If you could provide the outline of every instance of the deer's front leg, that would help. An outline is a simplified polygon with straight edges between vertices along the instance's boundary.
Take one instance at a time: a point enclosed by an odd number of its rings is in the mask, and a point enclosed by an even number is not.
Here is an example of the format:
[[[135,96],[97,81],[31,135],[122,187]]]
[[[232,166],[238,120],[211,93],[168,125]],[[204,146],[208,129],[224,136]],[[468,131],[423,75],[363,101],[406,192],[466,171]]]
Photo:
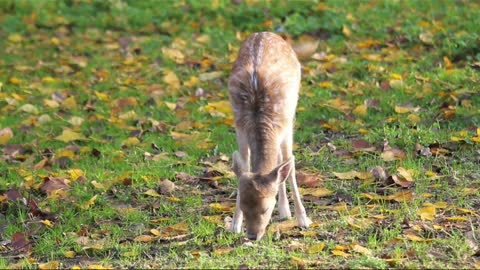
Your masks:
[[[304,228],[308,228],[312,221],[307,217],[306,212],[301,199],[298,188],[296,178],[295,165],[295,161],[289,177],[288,178],[291,185],[292,192],[293,196],[295,211],[295,215],[300,226]],[[293,132],[290,132],[290,134],[287,134],[286,139],[284,143],[282,143],[282,154],[284,159],[287,159],[293,156],[292,150],[293,142]]]
[[[231,225],[230,231],[236,233],[241,233],[242,231],[243,213],[240,208],[240,191],[238,190],[237,189],[236,205],[234,214],[233,219]]]
[[[236,131],[237,138],[237,142],[239,147],[239,153],[242,159],[245,163],[246,167],[242,166],[243,173],[244,172],[250,171],[250,149],[247,136],[241,129],[237,128]],[[241,190],[237,189],[236,203],[235,210],[230,230],[235,233],[242,233],[243,213],[240,207],[240,191]]]

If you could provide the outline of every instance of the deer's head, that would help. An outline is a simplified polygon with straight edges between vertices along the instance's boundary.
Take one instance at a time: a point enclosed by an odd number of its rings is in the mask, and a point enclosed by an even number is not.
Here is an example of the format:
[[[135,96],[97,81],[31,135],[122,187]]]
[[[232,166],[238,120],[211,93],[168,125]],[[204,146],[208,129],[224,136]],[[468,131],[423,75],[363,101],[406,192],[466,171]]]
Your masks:
[[[253,173],[249,172],[249,164],[246,164],[238,152],[235,152],[233,156],[234,164],[234,171],[238,178],[239,183],[240,201],[240,206],[245,218],[247,237],[252,240],[260,240],[265,232],[275,206],[279,185],[286,180],[292,169],[293,157],[279,165],[267,174]]]

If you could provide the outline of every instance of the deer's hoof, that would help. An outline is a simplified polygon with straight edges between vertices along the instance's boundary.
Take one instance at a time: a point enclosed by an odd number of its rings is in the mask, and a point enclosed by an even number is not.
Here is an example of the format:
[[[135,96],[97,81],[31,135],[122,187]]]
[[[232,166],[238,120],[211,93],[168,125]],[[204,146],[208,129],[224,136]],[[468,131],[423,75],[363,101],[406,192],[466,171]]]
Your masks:
[[[307,216],[300,216],[302,217],[297,217],[298,222],[299,226],[303,228],[308,229],[309,227],[312,222]]]

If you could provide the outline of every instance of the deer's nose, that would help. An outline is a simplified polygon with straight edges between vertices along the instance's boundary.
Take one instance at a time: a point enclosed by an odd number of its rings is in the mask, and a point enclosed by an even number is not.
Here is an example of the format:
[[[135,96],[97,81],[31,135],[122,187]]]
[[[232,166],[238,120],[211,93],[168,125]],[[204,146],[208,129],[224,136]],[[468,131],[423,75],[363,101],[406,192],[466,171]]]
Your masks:
[[[255,234],[247,233],[247,237],[249,240],[256,241],[257,239],[257,234]]]

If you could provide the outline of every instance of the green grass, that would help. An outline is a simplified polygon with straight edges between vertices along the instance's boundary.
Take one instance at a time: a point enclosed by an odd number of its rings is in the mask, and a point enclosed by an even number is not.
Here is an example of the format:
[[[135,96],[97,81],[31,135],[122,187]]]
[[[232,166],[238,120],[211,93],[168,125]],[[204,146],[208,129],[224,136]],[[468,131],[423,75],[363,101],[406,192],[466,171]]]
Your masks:
[[[37,268],[44,263],[58,261],[63,268],[94,266],[148,268],[306,268],[479,268],[478,251],[480,199],[478,189],[480,182],[478,135],[480,124],[480,50],[480,5],[474,1],[242,1],[237,6],[229,1],[25,0],[0,1],[0,46],[4,52],[0,57],[0,129],[10,128],[14,135],[1,149],[0,180],[0,268]],[[225,230],[222,220],[233,213],[215,209],[211,203],[233,203],[237,180],[229,175],[230,161],[224,161],[236,148],[234,129],[224,117],[210,114],[207,109],[210,103],[227,100],[227,82],[233,56],[240,46],[242,37],[254,31],[276,31],[298,43],[307,35],[321,40],[316,52],[327,55],[325,60],[303,59],[303,77],[295,130],[297,168],[299,173],[314,172],[322,179],[319,186],[334,192],[326,197],[303,196],[308,215],[317,225],[306,231],[296,228],[268,234],[263,241],[253,244]],[[374,178],[345,180],[335,177],[334,173],[352,171],[366,172],[378,165],[390,175],[402,167],[413,172],[414,186],[407,188]],[[43,190],[46,180],[55,177],[66,181],[66,193],[48,196]],[[412,193],[412,201],[369,200],[364,194],[387,196],[403,190]],[[447,207],[437,207],[433,220],[423,220],[417,212],[426,203],[446,202]],[[175,182],[174,193],[157,197],[144,194],[151,189],[159,192],[162,178]],[[405,158],[388,162],[381,154],[386,140],[389,146],[404,151]],[[16,249],[11,241],[16,232],[22,232],[30,244],[28,252]],[[71,129],[87,139],[65,142],[55,139],[65,129]],[[365,139],[376,149],[370,152],[358,151],[352,145],[352,139]],[[135,241],[139,235],[155,236],[153,229],[170,231],[152,241]],[[163,52],[165,48],[178,49],[185,58],[179,63]],[[218,78],[191,82],[192,77],[200,78],[210,72],[221,72]],[[35,215],[25,202],[34,199],[43,214]],[[172,71],[181,82],[178,88],[164,79]],[[6,151],[14,144],[22,145],[22,152],[13,157]],[[7,199],[6,192],[18,187],[20,200]],[[178,142],[171,132],[192,135],[183,142]],[[429,147],[433,155],[425,156],[416,150],[418,146]],[[321,242],[326,245],[321,251],[309,252],[310,247]],[[206,220],[203,216],[218,216],[219,224]],[[72,168],[81,170],[83,178],[72,176]],[[72,125],[72,117],[82,118],[82,124]],[[219,176],[215,185],[204,178]],[[26,103],[35,106],[37,113],[25,108]],[[172,228],[183,223],[186,227],[177,231]],[[355,245],[367,248],[369,253],[356,249]],[[358,108],[369,103],[364,114]],[[184,175],[192,176],[197,179],[191,182]],[[205,94],[196,97],[200,87]]]

